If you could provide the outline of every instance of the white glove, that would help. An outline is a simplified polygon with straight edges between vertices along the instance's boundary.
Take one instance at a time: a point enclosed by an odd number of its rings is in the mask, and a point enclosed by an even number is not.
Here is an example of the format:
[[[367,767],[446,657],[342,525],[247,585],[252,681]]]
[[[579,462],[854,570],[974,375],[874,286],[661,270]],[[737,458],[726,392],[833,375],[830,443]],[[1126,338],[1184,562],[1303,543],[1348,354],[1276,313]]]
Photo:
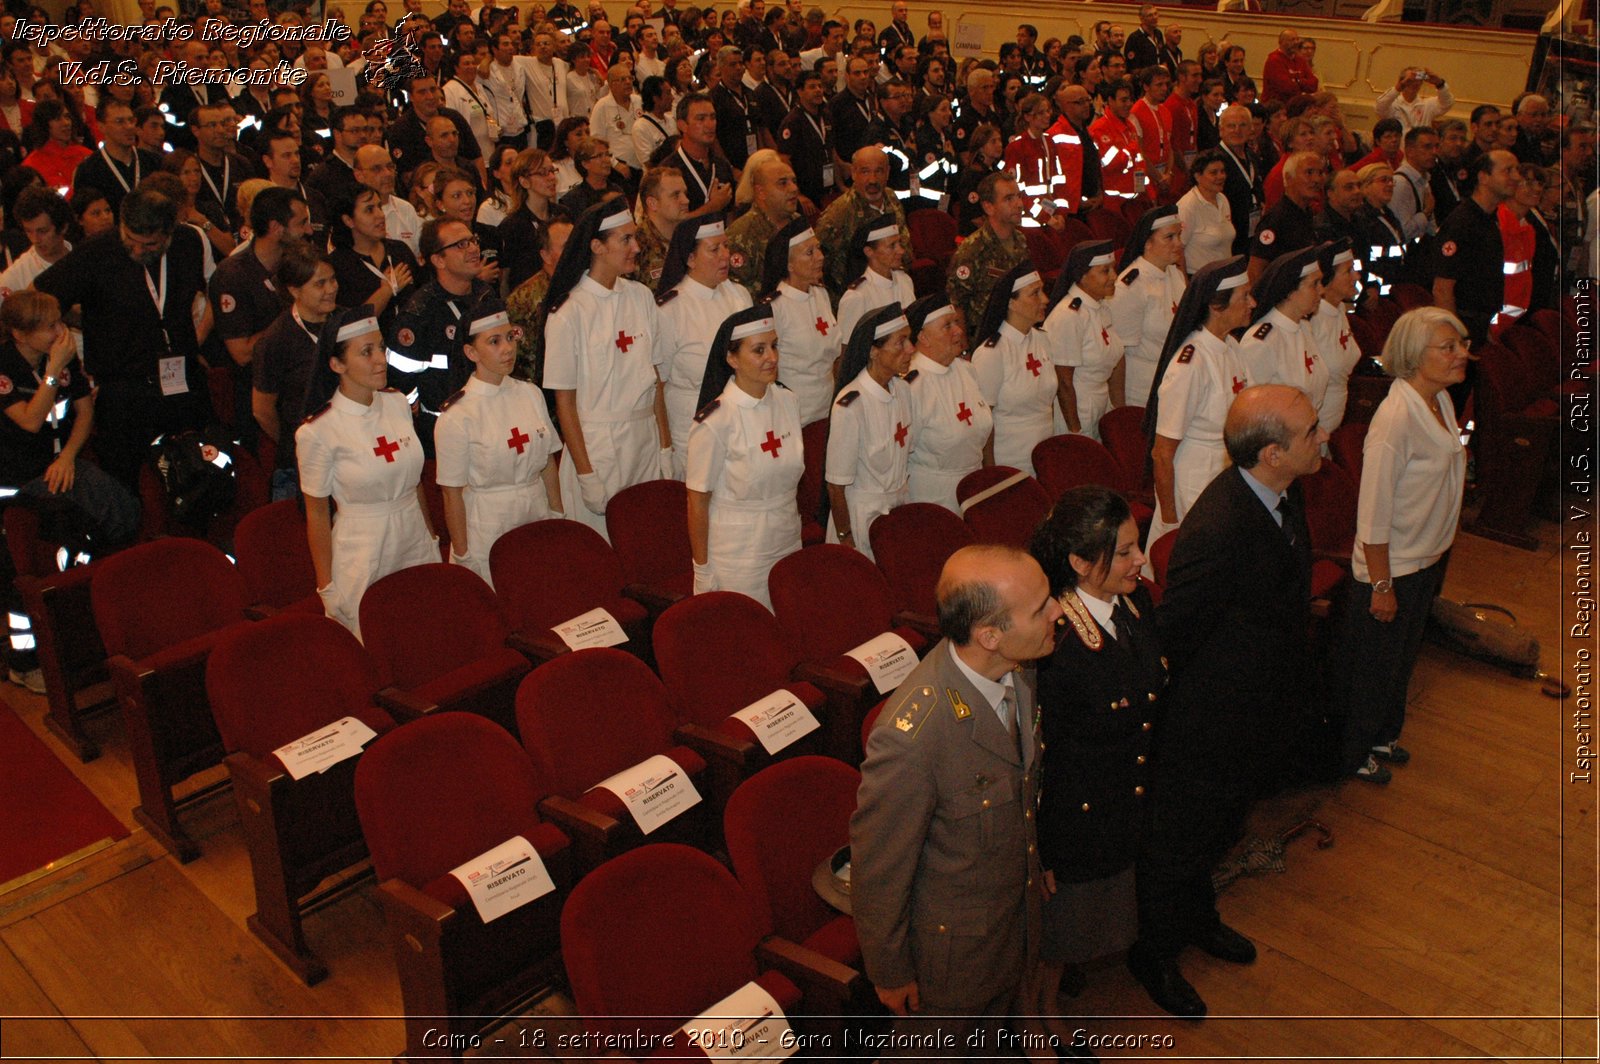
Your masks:
[[[597,515],[604,515],[607,502],[607,498],[604,484],[598,473],[592,472],[588,474],[579,474],[578,479],[582,502],[591,512]]]
[[[471,554],[470,550],[465,554],[457,553],[452,544],[450,559],[452,564],[464,566],[468,566],[471,559]]]
[[[701,564],[697,563],[693,565],[694,577],[692,593],[696,595],[719,590],[720,586],[715,571],[709,564]]]
[[[675,479],[674,470],[674,450],[671,446],[659,449],[659,479]]]
[[[316,590],[324,606],[327,617],[345,624],[346,619],[341,608],[341,600],[336,585],[331,582],[327,585]]]

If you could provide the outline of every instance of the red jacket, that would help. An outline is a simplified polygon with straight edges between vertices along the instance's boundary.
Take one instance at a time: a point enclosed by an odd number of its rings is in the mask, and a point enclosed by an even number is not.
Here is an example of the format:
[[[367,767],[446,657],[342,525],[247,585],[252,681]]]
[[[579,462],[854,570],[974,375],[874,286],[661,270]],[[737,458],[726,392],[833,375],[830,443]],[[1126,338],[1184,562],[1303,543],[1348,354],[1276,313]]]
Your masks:
[[[1493,332],[1497,334],[1515,322],[1517,318],[1526,312],[1531,302],[1533,283],[1532,269],[1536,243],[1536,236],[1532,224],[1525,219],[1520,219],[1503,203],[1498,209],[1497,216],[1504,249],[1504,307],[1492,323]]]
[[[1077,211],[1081,198],[1083,145],[1080,136],[1068,125],[1064,132],[1057,129],[1059,122],[1041,140],[1021,132],[1007,144],[1003,159],[1004,169],[1015,176],[1024,197],[1024,225],[1037,224],[1053,209]]]
[[[1108,111],[1093,122],[1089,130],[1100,156],[1104,189],[1106,194],[1115,200],[1130,200],[1138,197],[1149,183],[1139,138],[1130,124],[1117,118]]]
[[[1170,114],[1162,107],[1152,107],[1144,97],[1134,103],[1129,121],[1140,141],[1140,149],[1153,176],[1166,173],[1171,161],[1172,124]]]
[[[1263,103],[1275,100],[1286,100],[1295,95],[1316,93],[1320,81],[1302,57],[1296,56],[1291,58],[1280,50],[1273,50],[1265,59],[1261,89],[1261,99]]]

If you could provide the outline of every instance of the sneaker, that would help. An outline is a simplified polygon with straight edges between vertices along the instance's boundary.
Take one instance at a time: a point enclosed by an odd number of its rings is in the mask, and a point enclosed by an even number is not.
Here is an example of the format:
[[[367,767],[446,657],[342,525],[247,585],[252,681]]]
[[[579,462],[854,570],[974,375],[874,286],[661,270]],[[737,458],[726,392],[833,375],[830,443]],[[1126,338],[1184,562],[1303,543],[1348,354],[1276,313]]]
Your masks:
[[[1388,768],[1379,764],[1374,756],[1369,756],[1364,764],[1353,772],[1354,778],[1376,784],[1388,784],[1392,778],[1392,774]]]
[[[1389,743],[1373,746],[1370,751],[1376,758],[1390,763],[1403,765],[1409,762],[1411,756],[1408,751],[1399,745],[1396,740]]]
[[[24,688],[37,695],[43,695],[47,692],[41,669],[35,668],[24,672],[19,672],[15,670],[9,670],[9,680],[13,683]]]

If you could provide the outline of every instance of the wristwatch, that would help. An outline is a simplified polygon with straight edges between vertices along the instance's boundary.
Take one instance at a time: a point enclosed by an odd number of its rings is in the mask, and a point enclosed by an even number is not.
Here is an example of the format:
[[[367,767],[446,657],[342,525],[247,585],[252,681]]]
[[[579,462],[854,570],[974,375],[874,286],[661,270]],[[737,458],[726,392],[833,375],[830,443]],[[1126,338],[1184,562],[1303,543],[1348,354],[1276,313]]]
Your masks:
[[[43,382],[45,386],[54,388],[59,386],[59,378],[55,375],[48,375],[44,377]]]
[[[1392,592],[1393,588],[1393,580],[1389,578],[1373,581],[1372,588],[1373,594],[1381,594],[1386,595]]]

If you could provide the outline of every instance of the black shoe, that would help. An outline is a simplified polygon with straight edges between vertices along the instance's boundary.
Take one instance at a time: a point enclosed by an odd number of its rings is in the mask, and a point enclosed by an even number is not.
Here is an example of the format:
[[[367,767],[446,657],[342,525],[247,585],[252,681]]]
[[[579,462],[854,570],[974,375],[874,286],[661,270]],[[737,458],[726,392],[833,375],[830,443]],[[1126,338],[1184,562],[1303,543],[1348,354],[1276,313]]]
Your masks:
[[[1193,944],[1213,957],[1236,964],[1248,964],[1254,962],[1257,957],[1256,947],[1249,939],[1237,931],[1219,922],[1212,930],[1195,938]]]
[[[1195,989],[1182,975],[1174,958],[1156,957],[1144,953],[1135,947],[1128,954],[1128,968],[1147,992],[1154,1003],[1168,1013],[1183,1018],[1200,1019],[1207,1014],[1207,1006]]]

